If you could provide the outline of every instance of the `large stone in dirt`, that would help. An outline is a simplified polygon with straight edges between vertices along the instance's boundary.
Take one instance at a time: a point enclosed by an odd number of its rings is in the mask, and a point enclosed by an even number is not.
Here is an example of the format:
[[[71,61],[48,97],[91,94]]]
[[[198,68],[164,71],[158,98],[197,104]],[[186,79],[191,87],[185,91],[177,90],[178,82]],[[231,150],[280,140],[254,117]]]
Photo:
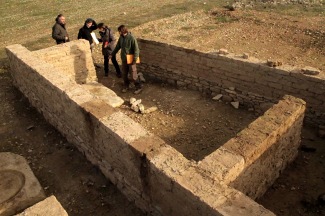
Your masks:
[[[245,59],[249,59],[249,57],[250,57],[248,53],[243,53],[242,58]]]
[[[321,72],[320,71],[319,69],[307,66],[301,69],[301,70],[303,74],[312,75],[317,75]]]
[[[43,216],[68,216],[67,212],[65,210],[57,200],[55,196],[51,195],[53,196],[51,196],[40,202],[27,209],[23,212],[19,214],[15,215],[18,216],[38,216],[36,215]]]
[[[215,100],[219,100],[224,96],[221,94],[219,94],[217,95],[211,99]]]
[[[235,102],[231,102],[231,105],[236,109],[240,108],[239,107],[239,102],[237,101]]]
[[[283,63],[279,61],[267,60],[266,64],[270,67],[275,67],[283,65],[281,64]]]
[[[34,175],[27,162],[24,158],[18,155],[9,152],[0,153],[0,216],[7,216],[15,214],[32,205],[44,199],[45,195],[43,189]]]
[[[115,92],[99,83],[89,83],[81,85],[86,89],[97,98],[98,98],[104,101],[108,104],[113,107],[120,107],[124,102],[124,100],[118,96],[117,96]]]
[[[227,102],[232,102],[233,100],[233,98],[227,95],[223,95],[222,100],[222,101]]]
[[[229,54],[228,50],[223,48],[221,48],[220,50],[219,48],[218,54],[227,55]]]

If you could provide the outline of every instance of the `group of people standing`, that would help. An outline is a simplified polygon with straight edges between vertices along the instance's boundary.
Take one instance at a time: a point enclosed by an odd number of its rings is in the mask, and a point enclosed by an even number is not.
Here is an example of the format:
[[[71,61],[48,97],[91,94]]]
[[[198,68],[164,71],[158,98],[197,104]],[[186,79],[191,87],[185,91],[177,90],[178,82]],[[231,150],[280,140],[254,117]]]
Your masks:
[[[94,19],[88,18],[85,22],[82,28],[79,28],[78,39],[84,39],[89,41],[91,52],[95,45],[94,40],[91,34],[94,30],[98,29],[100,37],[98,39],[102,44],[102,52],[104,59],[104,75],[108,77],[109,69],[109,60],[111,59],[116,71],[117,78],[123,77],[124,85],[122,92],[127,92],[130,87],[129,72],[130,74],[131,80],[134,84],[135,88],[134,94],[139,94],[142,90],[142,85],[139,77],[138,77],[136,64],[139,59],[139,54],[140,52],[136,38],[129,31],[125,25],[120,25],[118,28],[119,35],[119,39],[116,41],[113,30],[103,23],[96,23]],[[66,25],[65,17],[60,13],[55,20],[56,22],[52,28],[52,38],[55,39],[57,44],[65,43],[70,41],[70,39],[65,25]],[[116,59],[116,55],[119,50],[121,50],[120,54],[122,62],[122,73]],[[132,56],[131,62],[129,57]]]

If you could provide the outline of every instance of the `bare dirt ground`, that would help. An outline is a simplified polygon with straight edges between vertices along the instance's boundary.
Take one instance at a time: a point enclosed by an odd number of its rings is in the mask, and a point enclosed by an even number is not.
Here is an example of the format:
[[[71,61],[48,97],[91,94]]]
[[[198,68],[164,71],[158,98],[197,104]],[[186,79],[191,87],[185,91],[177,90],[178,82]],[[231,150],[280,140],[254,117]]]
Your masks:
[[[259,59],[264,60],[270,59],[282,62],[284,64],[300,67],[309,66],[315,67],[325,71],[325,33],[324,16],[319,16],[305,17],[297,15],[283,15],[270,11],[241,10],[231,11],[223,9],[217,9],[207,12],[203,11],[186,13],[163,19],[146,23],[132,30],[133,33],[140,37],[168,43],[205,52],[213,52],[221,48],[225,48],[230,52],[237,54],[241,54],[246,53]]]
[[[101,83],[115,91],[121,97],[125,100],[125,106],[120,110],[137,122],[138,122],[151,132],[162,138],[169,144],[179,151],[188,159],[198,161],[214,151],[244,128],[256,118],[254,113],[239,109],[233,108],[230,104],[226,104],[220,101],[215,101],[210,98],[195,91],[185,90],[176,88],[163,83],[157,83],[147,82],[144,87],[142,93],[138,95],[134,95],[132,90],[126,93],[120,93],[123,87],[123,83],[122,79],[116,79],[113,74],[108,78],[104,77],[99,72],[98,76]],[[141,100],[146,109],[154,106],[158,108],[158,111],[142,115],[131,110],[129,104],[129,99],[132,97]]]
[[[102,175],[98,169],[90,164],[81,153],[51,126],[44,119],[35,109],[30,106],[27,100],[12,84],[8,71],[7,62],[3,61],[0,68],[0,152],[8,151],[22,155],[27,159],[33,171],[45,190],[47,196],[54,194],[70,215],[145,215],[130,202]],[[308,65],[325,70],[325,40],[324,15],[312,16],[307,19],[301,16],[283,15],[271,12],[249,11],[236,11],[232,12],[217,9],[209,13],[202,12],[185,14],[170,18],[147,23],[131,31],[136,35],[208,52],[223,48],[238,54],[245,52],[260,59],[274,59],[290,65],[303,66]],[[249,111],[233,109],[230,105],[217,102],[206,96],[196,92],[179,89],[158,83],[147,82],[144,86],[144,90],[139,96],[131,93],[120,94],[122,81],[112,74],[107,78],[103,78],[101,68],[98,72],[99,81],[113,89],[126,101],[132,96],[142,100],[146,107],[157,106],[160,110],[146,115],[136,114],[125,108],[120,109],[150,131],[160,136],[189,159],[199,160],[216,149],[257,117]],[[317,130],[306,126],[303,130],[302,145],[297,158],[281,175],[275,183],[258,202],[278,215],[325,215],[325,207],[316,202],[318,195],[325,192],[325,141],[316,136]],[[102,60],[99,48],[95,52],[96,62],[101,64]]]

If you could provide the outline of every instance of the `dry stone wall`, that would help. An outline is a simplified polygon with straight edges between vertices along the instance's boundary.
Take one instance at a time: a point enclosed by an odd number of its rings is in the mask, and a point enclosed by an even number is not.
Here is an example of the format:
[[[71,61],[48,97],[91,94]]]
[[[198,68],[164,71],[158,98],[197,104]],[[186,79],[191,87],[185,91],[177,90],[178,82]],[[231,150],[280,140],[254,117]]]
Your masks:
[[[263,195],[286,166],[289,163],[297,156],[299,144],[305,109],[305,102],[299,99],[289,96],[285,96],[284,100],[280,101],[270,109],[266,111],[264,115],[260,117],[218,149],[200,162],[200,167],[210,173],[213,178],[239,190],[253,199],[255,199]],[[223,164],[222,172],[215,168],[216,164]]]
[[[33,52],[35,56],[39,58],[52,65],[59,70],[68,77],[74,80],[79,84],[82,84],[97,81],[96,71],[93,62],[90,51],[88,53],[89,47],[89,42],[86,40],[80,40],[79,45],[77,44],[64,43],[57,46],[53,46],[45,49],[38,50]]]
[[[300,69],[290,67],[285,65],[277,68],[267,66],[265,62],[253,58],[245,59],[241,56],[204,53],[193,50],[153,41],[138,39],[141,50],[141,59],[140,70],[148,77],[170,83],[178,86],[196,90],[214,95],[222,94],[225,101],[239,101],[240,105],[259,112],[260,113],[264,112],[285,95],[292,95],[302,99],[307,102],[307,111],[305,119],[308,122],[315,125],[325,125],[325,72],[315,76],[308,75],[301,73]]]
[[[31,52],[20,45],[13,45],[6,48],[10,63],[11,71],[14,83],[28,98],[31,104],[37,108],[51,124],[55,126],[70,142],[74,143],[77,147],[93,164],[98,166],[107,178],[111,180],[122,192],[140,208],[153,215],[258,215],[275,215],[252,200],[247,194],[254,198],[261,194],[269,185],[261,181],[267,175],[268,182],[273,182],[279,172],[295,155],[300,139],[300,132],[305,106],[304,102],[291,96],[285,98],[257,120],[235,138],[227,143],[223,147],[199,162],[189,161],[181,154],[158,137],[152,134],[114,107],[118,106],[118,97],[114,95],[107,95],[110,99],[94,94],[101,85],[94,83],[80,85],[48,61],[44,61],[36,52]],[[71,48],[77,46],[83,50],[88,45],[81,41],[75,41],[65,44]],[[90,51],[85,49],[85,56],[91,59]],[[271,126],[266,129],[265,124],[271,120]],[[258,137],[253,142],[251,138]]]

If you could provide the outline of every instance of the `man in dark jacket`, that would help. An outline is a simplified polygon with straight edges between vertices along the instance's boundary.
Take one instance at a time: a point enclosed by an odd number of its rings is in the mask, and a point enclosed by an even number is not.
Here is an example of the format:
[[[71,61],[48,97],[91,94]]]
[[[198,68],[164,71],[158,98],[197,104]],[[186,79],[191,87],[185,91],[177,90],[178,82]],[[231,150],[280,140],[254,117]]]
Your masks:
[[[55,20],[56,22],[52,28],[52,38],[55,39],[57,44],[66,43],[64,42],[69,42],[69,37],[65,27],[66,22],[65,21],[65,17],[61,14],[59,14]]]
[[[79,39],[85,39],[89,41],[90,45],[91,52],[93,50],[94,46],[93,39],[91,35],[92,31],[97,29],[97,25],[95,21],[91,18],[87,18],[85,22],[83,27],[79,29],[78,38]]]
[[[101,37],[99,41],[102,42],[102,53],[104,57],[104,68],[105,76],[108,76],[109,70],[109,57],[114,49],[116,44],[116,39],[112,30],[107,26],[103,23],[99,23],[98,26],[99,33]],[[116,71],[117,75],[117,77],[121,78],[121,72],[118,64],[116,59],[116,55],[113,55],[111,59]]]
[[[121,54],[120,52],[122,63],[122,71],[125,88],[121,91],[123,92],[127,92],[128,91],[130,82],[128,78],[129,71],[131,70],[132,83],[133,82],[134,82],[136,90],[135,90],[134,94],[139,94],[142,90],[142,85],[137,73],[136,63],[139,57],[140,50],[139,49],[137,41],[124,25],[122,25],[117,28],[120,34],[120,35],[119,39],[115,48],[111,56],[114,56],[121,48]],[[127,61],[127,57],[132,57],[129,62]]]

